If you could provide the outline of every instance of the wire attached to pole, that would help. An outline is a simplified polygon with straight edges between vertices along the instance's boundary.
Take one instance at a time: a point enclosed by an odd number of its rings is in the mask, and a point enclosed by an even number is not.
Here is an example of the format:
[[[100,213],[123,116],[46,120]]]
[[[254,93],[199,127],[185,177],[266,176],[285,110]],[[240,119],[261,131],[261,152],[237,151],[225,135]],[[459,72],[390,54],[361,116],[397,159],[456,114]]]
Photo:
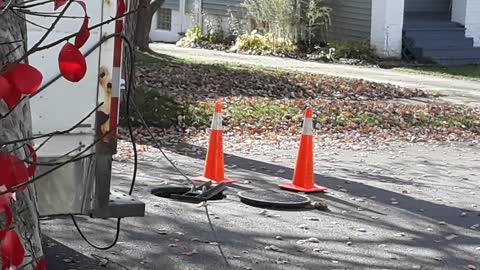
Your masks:
[[[134,165],[132,178],[130,188],[128,195],[132,195],[134,190],[134,186],[135,186],[138,167],[138,152],[136,147],[136,143],[130,118],[130,111],[129,107],[131,96],[132,83],[133,79],[134,69],[132,65],[132,69],[130,70],[126,96],[126,102],[127,106],[126,110],[127,124],[134,154]],[[116,244],[118,242],[121,228],[121,218],[117,218],[115,238],[112,243],[104,247],[101,247],[92,243],[84,234],[80,228],[76,220],[74,215],[71,216],[72,221],[77,230],[84,241],[94,248],[100,250],[107,250],[113,248]],[[113,37],[119,36],[128,44],[130,61],[131,61],[133,65],[135,56],[129,40],[124,36],[120,34],[115,34],[100,42],[100,44]]]
[[[129,39],[121,34],[114,34],[101,41],[100,44],[109,39],[115,36],[119,36],[124,40],[127,45],[132,66],[129,74],[129,78],[126,96],[126,110],[127,124],[134,154],[134,166],[132,180],[130,188],[129,195],[132,195],[136,181],[136,177],[138,168],[138,153],[136,147],[136,143],[131,123],[130,112],[130,103],[132,104],[143,125],[164,157],[178,173],[180,173],[190,184],[195,185],[193,180],[192,180],[180,169],[176,165],[167,155],[163,149],[163,145],[155,137],[151,129],[147,124],[144,118],[135,102],[131,100],[131,93],[133,77],[135,66],[135,57],[133,47]],[[120,232],[121,222],[121,218],[117,218],[117,224],[115,238],[111,244],[105,247],[101,247],[94,244],[88,240],[79,227],[73,215],[71,217],[77,230],[83,239],[91,246],[100,250],[107,250],[115,246],[118,241]],[[221,255],[228,269],[232,269],[232,268],[224,252],[215,229],[214,228],[208,209],[207,201],[204,202],[205,213],[211,230],[216,242]]]

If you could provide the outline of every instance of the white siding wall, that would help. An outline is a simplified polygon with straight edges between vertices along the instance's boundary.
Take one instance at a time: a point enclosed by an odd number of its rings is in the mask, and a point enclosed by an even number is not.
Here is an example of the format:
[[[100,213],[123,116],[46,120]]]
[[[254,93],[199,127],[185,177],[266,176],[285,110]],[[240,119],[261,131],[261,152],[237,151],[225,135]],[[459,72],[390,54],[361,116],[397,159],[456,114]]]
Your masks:
[[[480,0],[453,0],[452,17],[452,21],[460,23],[466,27],[466,36],[474,38],[474,44],[476,47],[480,47]]]
[[[215,25],[217,25],[226,31],[230,30],[229,29],[227,11],[230,10],[235,13],[236,16],[241,16],[242,14],[241,4],[244,0],[184,0],[185,10],[182,14],[182,0],[167,0],[163,6],[163,8],[168,8],[172,9],[172,27],[171,31],[157,29],[157,16],[155,15],[152,21],[152,25],[150,33],[150,37],[152,41],[171,42],[177,42],[182,36],[178,34],[183,32],[183,33],[197,23],[194,18],[193,14],[195,6],[198,6],[200,2],[203,12],[207,15],[203,19],[202,29],[206,29],[206,24],[207,20],[213,21]]]
[[[371,39],[371,44],[374,48],[379,56],[389,58],[389,57],[396,58],[401,58],[403,24],[404,12],[404,0],[372,0],[372,16]]]
[[[177,10],[172,10],[172,26],[171,31],[165,30],[157,29],[157,17],[155,14],[152,21],[152,25],[150,33],[150,37],[152,41],[173,42],[177,42],[180,37],[179,33],[183,32],[184,25],[181,21],[181,17],[179,11]]]

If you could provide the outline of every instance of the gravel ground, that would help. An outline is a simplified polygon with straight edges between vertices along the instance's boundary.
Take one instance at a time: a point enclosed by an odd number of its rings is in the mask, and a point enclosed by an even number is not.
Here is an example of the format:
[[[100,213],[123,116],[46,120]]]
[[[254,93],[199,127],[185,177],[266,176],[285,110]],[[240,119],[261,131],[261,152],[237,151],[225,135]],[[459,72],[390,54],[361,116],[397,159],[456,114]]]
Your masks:
[[[312,200],[325,199],[329,205],[330,212],[316,210],[292,211],[266,210],[242,204],[235,194],[240,191],[256,188],[277,190],[277,184],[290,182],[293,171],[296,148],[260,147],[254,142],[249,145],[236,145],[227,139],[225,144],[227,175],[241,181],[229,187],[227,199],[208,203],[214,225],[229,262],[236,269],[480,269],[480,205],[479,180],[480,168],[479,147],[475,144],[394,144],[379,146],[358,146],[324,145],[316,148],[315,167],[317,183],[329,188],[329,193],[309,195]],[[203,207],[155,197],[149,191],[168,182],[179,183],[183,181],[153,147],[142,147],[139,175],[135,194],[146,203],[146,218],[124,218],[120,242],[112,250],[103,252],[91,249],[80,239],[69,219],[42,222],[44,233],[86,257],[108,258],[110,269],[228,269],[219,254],[215,238],[209,228]],[[191,176],[201,174],[205,150],[199,142],[197,146],[185,145],[168,154]],[[90,237],[99,242],[108,242],[114,234],[114,221],[81,220],[81,225]],[[132,164],[125,149],[114,164],[115,179],[113,185],[115,189],[126,192],[131,178]],[[78,269],[73,262],[64,262],[65,268],[55,267],[55,269]]]

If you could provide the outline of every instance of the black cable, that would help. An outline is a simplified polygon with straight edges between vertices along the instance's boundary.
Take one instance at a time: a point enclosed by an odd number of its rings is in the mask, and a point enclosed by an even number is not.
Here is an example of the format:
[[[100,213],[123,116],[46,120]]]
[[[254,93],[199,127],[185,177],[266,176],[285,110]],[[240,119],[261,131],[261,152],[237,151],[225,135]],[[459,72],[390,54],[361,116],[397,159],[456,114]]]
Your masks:
[[[145,120],[138,107],[134,101],[131,102],[137,114],[148,133],[154,141],[155,144],[165,158],[177,172],[181,174],[184,178],[194,186],[195,186],[194,181],[189,178],[182,170],[178,168],[174,162],[167,156],[163,149],[161,142],[159,142],[153,134],[150,127],[147,124]],[[230,264],[224,252],[215,229],[208,210],[207,201],[204,201],[205,212],[209,225],[214,237],[221,255],[228,269],[233,269]],[[132,50],[131,44],[127,43],[129,50]],[[134,62],[132,62],[132,71],[134,68]],[[127,109],[128,111],[128,106]],[[132,143],[133,145],[133,140]]]
[[[208,221],[210,228],[214,236],[216,243],[217,241],[218,248],[223,258],[225,263],[229,269],[233,269],[232,268],[227,258],[220,243],[218,236],[211,220],[210,213],[209,215],[208,205],[206,201],[205,200],[204,205],[205,211]]]
[[[119,36],[124,40],[128,48],[130,61],[132,65],[129,74],[128,83],[126,95],[126,109],[127,125],[132,144],[134,155],[134,162],[133,175],[129,192],[129,195],[132,195],[136,181],[136,178],[138,166],[138,155],[135,138],[133,132],[133,130],[130,115],[130,108],[131,92],[134,73],[135,54],[134,53],[133,47],[129,39],[123,35]]]
[[[133,66],[132,67],[129,73],[129,79],[127,88],[126,99],[126,104],[127,108],[126,110],[127,124],[132,145],[134,154],[134,166],[132,179],[128,195],[132,195],[136,181],[137,172],[138,168],[138,152],[137,152],[135,139],[131,122],[129,106],[131,97],[131,93],[134,70]],[[113,241],[110,245],[103,247],[98,246],[92,243],[83,233],[76,221],[74,215],[71,215],[71,218],[75,227],[84,241],[94,248],[100,250],[106,250],[110,249],[116,245],[119,239],[120,232],[121,228],[121,218],[117,219],[115,239]],[[129,57],[132,64],[133,65],[135,55],[131,44],[127,37],[123,35],[119,34],[115,34],[101,41],[101,44],[112,37],[117,36],[121,37],[126,43],[129,49]]]
[[[94,244],[88,240],[79,227],[75,219],[74,215],[71,215],[71,220],[72,218],[73,223],[76,228],[78,232],[85,242],[86,242],[91,246],[96,249],[101,250],[106,250],[110,249],[116,245],[118,241],[120,232],[121,221],[121,217],[117,219],[116,232],[115,238],[113,242],[109,245],[105,247],[101,247]]]
[[[129,39],[121,34],[116,34],[112,36],[119,36],[124,40],[127,45],[132,66],[129,75],[129,79],[126,96],[126,110],[127,124],[134,153],[134,167],[132,180],[129,194],[130,196],[133,192],[136,180],[136,176],[138,168],[138,155],[136,147],[136,143],[131,123],[130,112],[130,108],[131,91],[134,71],[135,67],[133,47]],[[166,154],[161,143],[156,139],[134,101],[131,102],[142,123],[158,148],[164,157],[178,173],[179,173],[189,182],[194,186],[194,182],[181,170],[174,163]],[[121,224],[121,218],[117,218],[117,225],[115,238],[111,245],[104,247],[97,246],[88,240],[79,227],[73,215],[71,215],[72,220],[77,230],[81,236],[88,244],[96,249],[103,250],[107,250],[113,247],[118,242]],[[212,223],[208,209],[207,203],[205,200],[205,211],[208,222],[222,257],[228,269],[232,269],[232,268],[223,250],[217,234]],[[103,42],[112,37],[111,36],[101,41]]]

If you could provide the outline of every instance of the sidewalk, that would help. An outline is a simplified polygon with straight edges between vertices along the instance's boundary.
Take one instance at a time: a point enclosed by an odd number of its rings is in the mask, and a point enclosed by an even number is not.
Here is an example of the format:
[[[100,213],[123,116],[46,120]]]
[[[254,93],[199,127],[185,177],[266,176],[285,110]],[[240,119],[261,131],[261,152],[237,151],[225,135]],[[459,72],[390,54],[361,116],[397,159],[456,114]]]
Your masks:
[[[442,97],[439,99],[457,104],[463,104],[471,106],[480,106],[480,81],[473,81],[416,74],[412,74],[386,69],[356,66],[333,64],[329,64],[267,56],[258,56],[238,54],[218,51],[200,49],[180,48],[172,44],[155,43],[150,45],[151,49],[160,53],[182,58],[194,58],[198,60],[213,61],[217,61],[240,64],[252,65],[296,71],[315,73],[333,76],[367,80],[382,83],[389,83],[403,87],[416,88],[431,91],[439,92],[448,96]]]
[[[119,243],[111,250],[103,252],[91,249],[75,232],[69,219],[49,220],[42,222],[42,231],[64,245],[79,253],[108,259],[113,269],[148,270],[227,270],[216,243],[220,242],[232,268],[236,270],[291,270],[338,269],[372,270],[391,269],[401,270],[422,269],[448,270],[455,269],[480,269],[479,174],[480,170],[479,147],[460,144],[443,145],[393,144],[383,149],[361,150],[317,149],[315,159],[316,183],[329,188],[329,193],[308,195],[312,200],[325,199],[331,211],[305,210],[292,211],[264,209],[246,205],[239,201],[237,192],[250,189],[267,189],[278,190],[278,184],[291,182],[294,150],[277,150],[263,151],[252,145],[250,154],[231,153],[231,147],[226,147],[227,176],[240,180],[237,184],[230,185],[225,200],[209,202],[209,211],[219,239],[213,236],[202,206],[152,196],[150,191],[168,181],[172,183],[183,183],[183,178],[156,152],[140,152],[137,182],[134,195],[146,203],[146,218],[123,218]],[[202,175],[206,148],[183,144],[176,153],[166,152],[188,176]],[[115,234],[115,221],[86,219],[79,217],[80,226],[90,239],[101,246],[110,242]],[[131,161],[121,162],[113,162],[113,189],[123,192],[129,189],[133,167]],[[267,249],[272,245],[279,247],[278,251]]]

